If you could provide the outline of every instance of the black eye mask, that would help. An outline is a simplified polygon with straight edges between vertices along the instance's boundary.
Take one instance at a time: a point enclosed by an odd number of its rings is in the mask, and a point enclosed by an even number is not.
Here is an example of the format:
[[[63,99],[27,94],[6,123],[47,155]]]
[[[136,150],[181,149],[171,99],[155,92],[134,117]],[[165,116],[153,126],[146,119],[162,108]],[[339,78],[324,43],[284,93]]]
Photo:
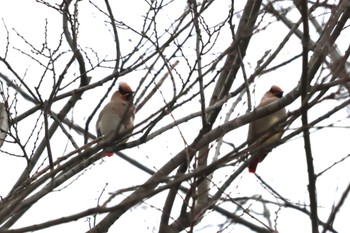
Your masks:
[[[278,92],[280,93],[276,93],[276,95],[278,98],[282,98],[283,96],[283,92]]]
[[[122,93],[122,92],[120,93],[124,95],[122,96],[125,96],[126,100],[128,100],[128,101],[132,99],[133,95],[133,93],[124,93],[126,94]]]

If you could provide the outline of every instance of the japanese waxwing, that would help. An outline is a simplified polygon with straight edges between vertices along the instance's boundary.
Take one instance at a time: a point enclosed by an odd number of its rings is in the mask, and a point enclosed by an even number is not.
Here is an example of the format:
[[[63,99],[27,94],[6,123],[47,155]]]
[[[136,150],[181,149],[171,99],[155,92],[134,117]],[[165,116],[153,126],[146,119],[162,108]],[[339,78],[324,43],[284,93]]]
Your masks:
[[[102,110],[99,115],[98,119],[96,123],[96,130],[98,136],[105,136],[114,134],[118,128],[121,135],[124,131],[130,130],[133,126],[134,119],[135,113],[135,107],[133,103],[133,92],[129,85],[124,82],[120,82],[118,90],[114,92],[110,101]],[[106,147],[104,150],[104,156],[113,156],[113,147]],[[118,143],[125,143],[128,138],[126,136],[126,139]]]
[[[5,103],[0,103],[0,147],[2,146],[9,130],[9,120],[7,112]]]
[[[261,149],[250,154],[257,157],[249,164],[248,168],[250,173],[255,173],[257,166],[267,155],[272,149],[270,145],[276,142],[281,138],[284,131],[279,131],[271,136],[271,134],[275,129],[274,125],[286,116],[286,112],[285,108],[283,108],[266,116],[258,119],[250,123],[249,127],[248,138],[248,144],[249,146],[254,144],[263,146]],[[257,108],[263,107],[273,102],[279,100],[283,96],[283,92],[281,88],[275,85],[273,85],[270,90],[266,92],[262,98],[260,103]]]

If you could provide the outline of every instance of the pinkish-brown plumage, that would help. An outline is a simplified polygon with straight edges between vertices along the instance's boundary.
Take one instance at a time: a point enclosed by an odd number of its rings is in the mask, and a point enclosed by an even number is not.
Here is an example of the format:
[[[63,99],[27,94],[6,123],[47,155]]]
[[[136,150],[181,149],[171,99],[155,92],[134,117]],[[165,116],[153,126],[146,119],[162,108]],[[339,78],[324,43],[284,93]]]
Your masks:
[[[133,100],[133,92],[129,85],[124,82],[120,82],[118,90],[114,92],[110,101],[101,111],[99,115],[98,119],[96,123],[96,127],[97,135],[100,136],[104,135],[105,136],[114,134],[118,128],[121,135],[125,131],[132,129],[135,115],[135,108],[134,104],[130,104]],[[111,146],[110,147],[105,148],[105,156],[109,156],[113,155]],[[127,136],[126,139],[122,141],[116,140],[120,143],[124,143],[128,140]]]
[[[9,118],[7,112],[6,106],[8,106],[4,103],[0,103],[0,147],[2,146],[7,135],[9,130]]]
[[[255,173],[258,163],[260,163],[272,149],[268,147],[282,137],[283,132],[279,132],[267,138],[266,138],[271,132],[269,129],[273,130],[273,126],[283,118],[286,117],[286,112],[285,108],[283,108],[262,118],[256,120],[250,123],[249,127],[248,138],[248,142],[249,146],[255,144],[264,145],[264,148],[252,154],[252,156],[256,156],[256,159],[251,162],[248,167],[250,173]],[[283,92],[281,88],[275,85],[273,85],[270,90],[266,92],[262,98],[260,103],[257,108],[263,107],[275,101],[279,100],[283,96]],[[261,139],[265,139],[262,142]]]

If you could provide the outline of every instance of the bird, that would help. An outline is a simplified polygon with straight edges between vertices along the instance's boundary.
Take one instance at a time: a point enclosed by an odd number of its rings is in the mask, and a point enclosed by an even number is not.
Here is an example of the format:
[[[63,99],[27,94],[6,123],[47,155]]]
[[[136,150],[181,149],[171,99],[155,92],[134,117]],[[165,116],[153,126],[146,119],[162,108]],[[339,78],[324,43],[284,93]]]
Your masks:
[[[258,163],[262,162],[269,152],[272,150],[271,145],[276,142],[283,136],[284,130],[278,132],[272,135],[271,134],[274,129],[274,125],[282,119],[287,116],[286,110],[287,109],[283,108],[279,110],[268,115],[258,119],[250,123],[249,128],[247,142],[248,140],[248,146],[255,145],[259,145],[263,146],[260,150],[250,154],[255,157],[248,166],[249,173],[255,173]],[[283,92],[281,88],[273,84],[269,91],[266,92],[262,98],[261,101],[257,107],[257,109],[263,107],[276,101],[283,97]]]
[[[4,103],[0,103],[0,146],[1,148],[3,144],[9,130],[9,119],[8,114],[6,110],[6,104]]]
[[[126,131],[128,131],[128,135],[132,133],[132,129],[134,125],[135,111],[135,106],[133,103],[133,95],[134,93],[128,84],[124,82],[121,82],[117,91],[115,91],[111,98],[110,102],[106,104],[99,114],[98,118],[96,122],[96,131],[98,137],[111,135],[116,133],[118,129],[118,134],[122,134]],[[105,147],[104,150],[104,155],[109,157],[113,155],[113,147]],[[119,142],[120,144],[124,143],[128,140],[127,136],[123,141]],[[118,142],[121,139],[117,139]]]

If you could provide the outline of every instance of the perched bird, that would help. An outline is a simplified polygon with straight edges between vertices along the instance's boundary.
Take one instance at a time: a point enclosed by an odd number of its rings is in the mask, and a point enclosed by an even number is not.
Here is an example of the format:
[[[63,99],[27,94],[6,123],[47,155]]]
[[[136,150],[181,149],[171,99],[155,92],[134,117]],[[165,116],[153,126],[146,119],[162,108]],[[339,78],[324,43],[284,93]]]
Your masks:
[[[286,117],[286,112],[285,108],[283,108],[266,116],[262,118],[256,120],[250,123],[249,127],[248,136],[248,145],[263,145],[264,147],[250,155],[257,156],[256,159],[251,162],[248,167],[250,173],[255,173],[257,166],[267,155],[272,149],[270,145],[276,142],[282,137],[283,131],[280,131],[272,135],[271,134],[275,128],[273,126],[283,118]],[[270,90],[266,92],[262,98],[260,103],[257,108],[263,107],[283,97],[283,92],[281,88],[277,86],[273,85]]]
[[[118,133],[121,134],[125,131],[130,130],[133,126],[134,119],[135,115],[135,107],[133,103],[133,92],[129,85],[124,82],[120,82],[118,90],[114,92],[110,101],[102,110],[99,115],[98,119],[96,123],[96,130],[98,136],[105,136],[113,134],[118,130]],[[113,156],[113,148],[111,147],[104,148],[105,156]],[[127,138],[119,143],[125,143],[128,138]]]
[[[5,105],[4,103],[0,103],[0,147],[2,146],[9,130],[9,120]]]

